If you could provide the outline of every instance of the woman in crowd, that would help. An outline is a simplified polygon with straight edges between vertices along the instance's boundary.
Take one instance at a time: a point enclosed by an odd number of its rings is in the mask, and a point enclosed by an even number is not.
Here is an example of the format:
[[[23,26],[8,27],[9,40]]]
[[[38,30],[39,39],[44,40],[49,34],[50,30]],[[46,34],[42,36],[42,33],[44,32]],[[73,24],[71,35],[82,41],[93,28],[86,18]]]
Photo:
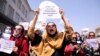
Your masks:
[[[14,46],[13,51],[10,55],[11,56],[27,56],[28,54],[28,47],[29,49],[28,40],[23,36],[25,36],[24,27],[21,25],[17,25],[13,28],[12,33],[10,37],[10,40],[15,41],[15,48]]]
[[[84,41],[83,45],[82,49],[83,48],[86,55],[86,56],[90,56],[88,55],[93,56],[100,56],[100,51],[99,53],[100,49],[100,46],[97,40],[96,39],[95,33],[91,31],[90,33],[89,31],[88,38]]]
[[[84,53],[82,49],[81,48],[80,44],[78,43],[77,42],[77,37],[76,33],[73,33],[71,37],[71,41],[70,39],[69,44],[66,44],[66,46],[64,50],[64,52],[65,56],[84,56]]]
[[[77,43],[81,45],[83,43],[83,39],[79,33],[77,32],[75,32],[76,36],[77,36],[76,39]]]
[[[37,34],[34,29],[35,29],[35,26],[38,19],[39,13],[39,9],[35,11],[36,13],[33,19],[29,25],[28,35],[31,41],[31,46],[30,50],[31,48],[30,52],[32,56],[34,55],[39,56],[64,56],[64,49],[66,45],[66,43],[64,39],[66,39],[68,36],[70,38],[72,32],[73,34],[73,30],[67,19],[65,21],[65,18],[63,10],[60,10],[61,18],[63,20],[65,28],[65,32],[58,32],[56,24],[53,22],[48,22],[45,29],[46,31],[42,33],[42,35]]]

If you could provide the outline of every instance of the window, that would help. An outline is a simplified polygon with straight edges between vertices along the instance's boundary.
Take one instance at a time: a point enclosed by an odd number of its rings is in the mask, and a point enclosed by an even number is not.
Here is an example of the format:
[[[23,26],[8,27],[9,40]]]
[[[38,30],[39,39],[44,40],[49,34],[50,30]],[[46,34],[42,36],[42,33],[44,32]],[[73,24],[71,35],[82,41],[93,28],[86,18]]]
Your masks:
[[[22,4],[21,11],[23,14],[24,16],[25,11],[24,13],[25,9],[25,8]]]
[[[13,19],[14,11],[14,10],[9,4],[8,9],[8,11],[7,16],[11,19]]]
[[[21,8],[21,0],[17,0],[17,6],[20,10]]]
[[[16,3],[16,0],[11,0],[15,3]]]
[[[25,11],[25,16],[27,19],[27,11]]]
[[[0,12],[4,13],[6,5],[6,0],[0,0]]]
[[[17,12],[15,15],[14,21],[18,23],[19,23],[20,17],[20,16]]]
[[[22,18],[19,20],[23,22],[25,20]]]

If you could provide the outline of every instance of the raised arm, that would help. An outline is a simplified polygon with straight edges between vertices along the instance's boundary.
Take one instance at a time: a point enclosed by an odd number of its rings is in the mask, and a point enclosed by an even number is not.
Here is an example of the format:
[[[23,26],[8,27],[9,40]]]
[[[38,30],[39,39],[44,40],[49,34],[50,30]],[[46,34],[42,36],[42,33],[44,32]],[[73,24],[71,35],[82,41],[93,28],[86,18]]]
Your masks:
[[[73,33],[73,29],[68,21],[68,19],[64,16],[64,12],[61,8],[60,11],[61,17],[64,23],[65,32],[68,34],[69,34]]]
[[[34,31],[37,19],[38,19],[39,12],[39,8],[34,11],[35,13],[34,17],[30,23],[28,29],[28,34],[29,38],[33,40],[34,38]]]

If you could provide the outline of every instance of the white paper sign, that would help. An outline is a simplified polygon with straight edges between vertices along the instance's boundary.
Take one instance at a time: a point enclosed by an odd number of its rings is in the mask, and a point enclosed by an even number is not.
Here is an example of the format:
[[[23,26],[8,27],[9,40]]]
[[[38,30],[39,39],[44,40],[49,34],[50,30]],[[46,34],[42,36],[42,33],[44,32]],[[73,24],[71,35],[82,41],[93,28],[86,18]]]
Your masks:
[[[46,18],[56,19],[61,18],[60,14],[59,13],[59,7],[57,5],[50,1],[44,1],[40,4],[39,9],[40,7],[40,13],[39,17],[42,18],[43,18],[42,21],[44,18],[48,19]]]
[[[92,49],[96,49],[100,47],[99,46],[98,43],[96,39],[86,39],[86,42],[87,46],[92,47],[94,48]]]
[[[12,52],[13,48],[15,45],[15,41],[8,40],[2,39],[0,39],[0,52],[4,52],[10,54]]]
[[[4,32],[2,36],[3,38],[8,40],[10,38],[11,34],[5,33]]]

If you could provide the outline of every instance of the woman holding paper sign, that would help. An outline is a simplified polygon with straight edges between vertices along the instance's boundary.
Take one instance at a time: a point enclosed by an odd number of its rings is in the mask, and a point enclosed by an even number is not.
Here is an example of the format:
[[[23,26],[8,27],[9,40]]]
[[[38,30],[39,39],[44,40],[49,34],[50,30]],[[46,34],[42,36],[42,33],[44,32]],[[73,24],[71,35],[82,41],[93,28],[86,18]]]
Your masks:
[[[16,25],[12,31],[12,36],[11,34],[10,40],[15,41],[15,47],[13,48],[13,52],[9,55],[12,56],[28,56],[28,47],[29,49],[28,44],[28,40],[23,36],[25,36],[24,33],[25,35],[24,28],[22,25]]]
[[[36,13],[32,21],[30,22],[28,31],[28,35],[31,41],[30,54],[30,55],[35,56],[33,55],[42,56],[64,56],[64,49],[66,45],[64,41],[64,39],[69,38],[67,37],[71,38],[70,37],[73,32],[73,30],[71,26],[68,21],[69,20],[65,21],[65,19],[64,14],[62,10],[60,10],[61,17],[64,23],[65,27],[65,32],[58,32],[56,24],[53,22],[51,22],[47,23],[45,30],[47,30],[41,35],[43,36],[41,36],[37,34],[36,35],[34,28],[35,30],[35,25],[37,21],[39,14],[39,9],[38,9],[35,11]]]
[[[96,38],[95,33],[96,32],[91,32],[93,31],[89,32],[88,37],[84,42],[83,46],[84,52],[85,50],[86,55],[95,56],[100,56],[100,47],[99,43]]]

